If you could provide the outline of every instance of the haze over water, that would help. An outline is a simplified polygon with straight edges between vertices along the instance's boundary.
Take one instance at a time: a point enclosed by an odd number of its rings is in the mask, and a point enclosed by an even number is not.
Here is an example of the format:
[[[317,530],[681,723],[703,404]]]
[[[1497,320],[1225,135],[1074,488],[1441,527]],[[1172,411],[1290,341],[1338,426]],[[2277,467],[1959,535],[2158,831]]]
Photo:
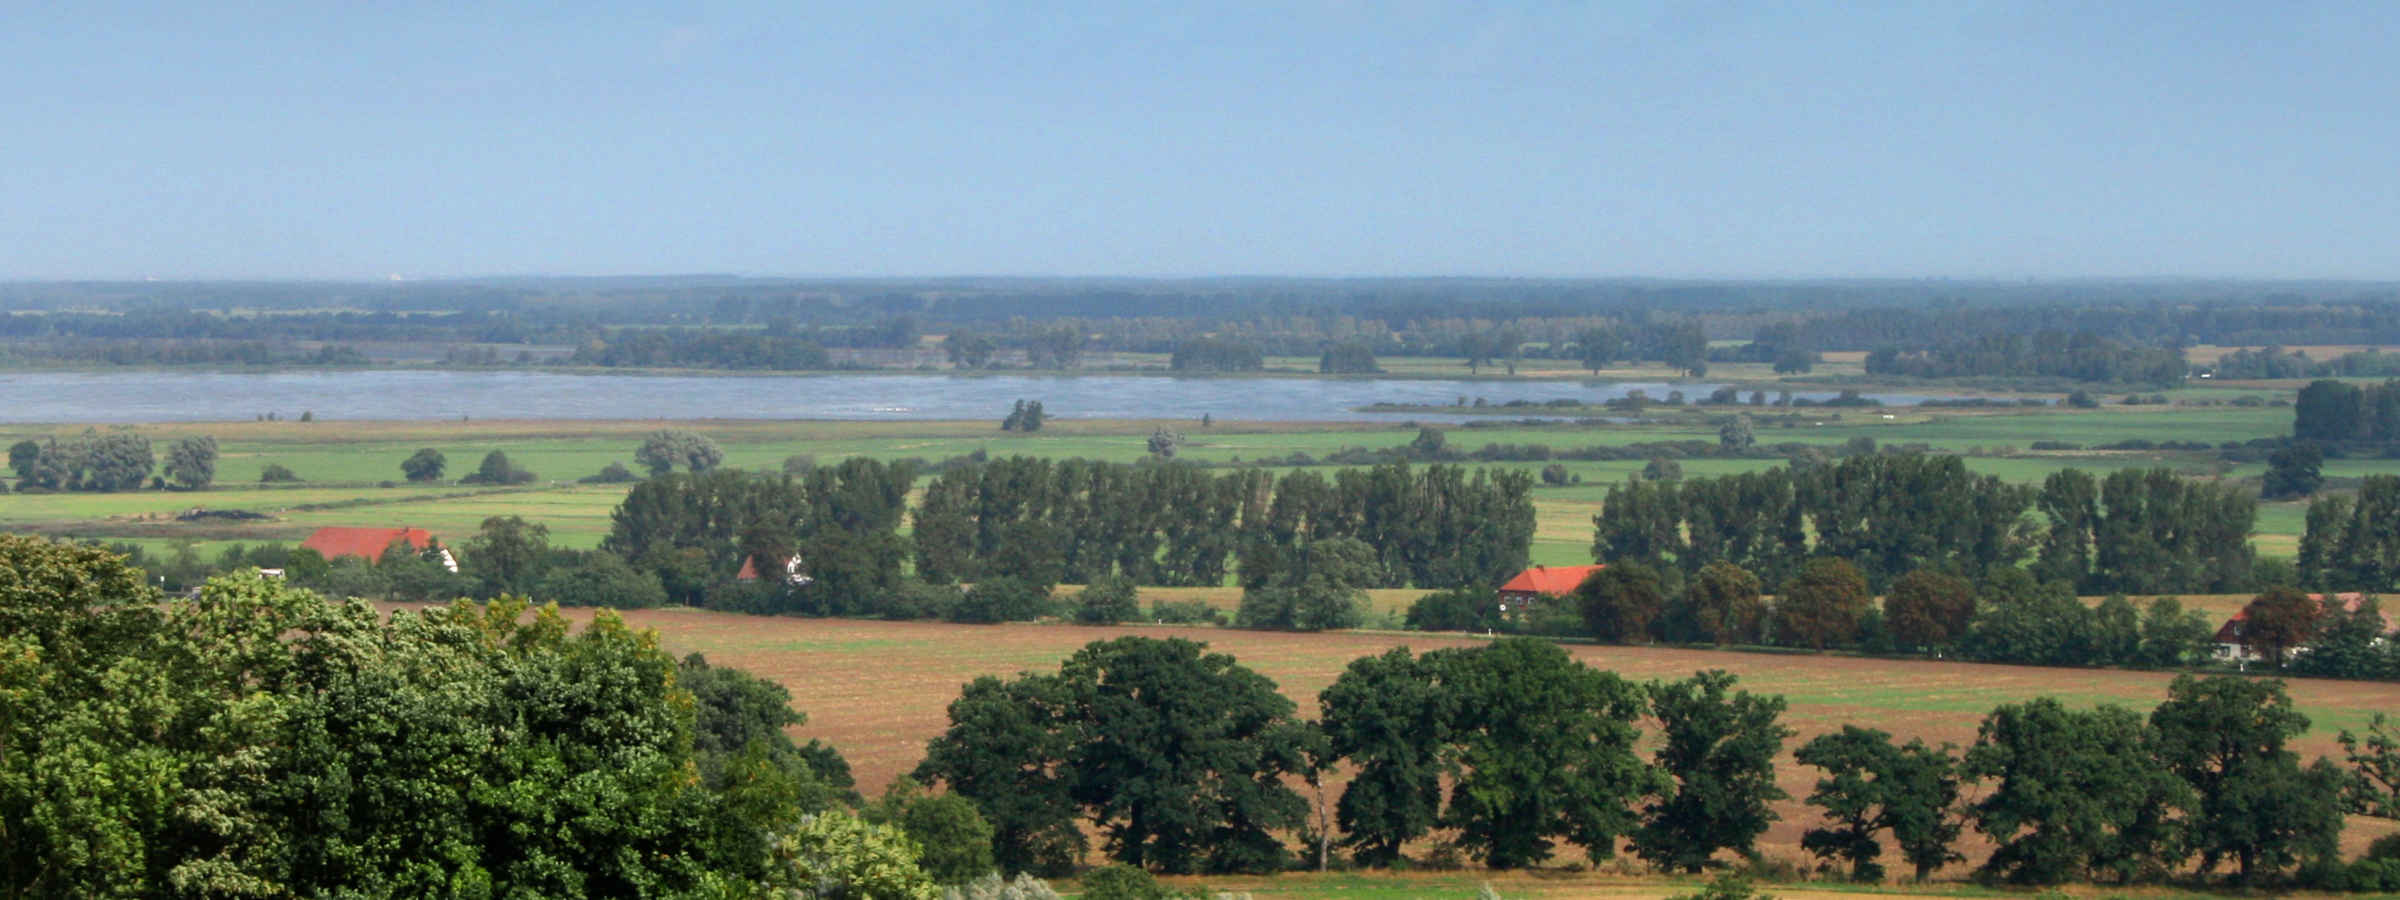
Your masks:
[[[1069,418],[1190,418],[1208,415],[1225,421],[1456,421],[1471,417],[1357,411],[1372,403],[1444,404],[1478,396],[1492,403],[1573,399],[1595,404],[1639,390],[1656,399],[1676,390],[1696,399],[1720,386],[1710,383],[1362,379],[1180,378],[1145,376],[958,376],[891,374],[767,376],[655,376],[443,371],[357,371],[298,373],[134,372],[32,372],[0,374],[0,423],[122,423],[250,420],[270,411],[289,419],[308,411],[325,420],[401,420],[526,418],[571,419],[771,419],[914,420],[1001,419],[1017,399],[1041,400],[1049,416]],[[1866,394],[1890,404],[1914,404],[1918,395]],[[1795,392],[1795,396],[1823,399],[1831,392]]]

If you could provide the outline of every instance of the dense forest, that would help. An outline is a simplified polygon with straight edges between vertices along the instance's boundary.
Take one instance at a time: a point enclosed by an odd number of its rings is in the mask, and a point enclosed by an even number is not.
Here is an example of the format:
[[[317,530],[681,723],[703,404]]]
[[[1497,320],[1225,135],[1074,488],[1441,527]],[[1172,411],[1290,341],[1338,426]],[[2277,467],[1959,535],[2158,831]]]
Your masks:
[[[1945,282],[1708,282],[1437,279],[1197,279],[1193,280],[1001,279],[815,281],[694,276],[640,279],[532,279],[393,284],[0,284],[0,361],[129,365],[357,365],[386,357],[392,344],[449,346],[429,358],[451,365],[554,364],[804,370],[858,366],[1071,367],[1089,353],[1135,352],[1171,355],[1176,371],[1251,371],[1271,357],[1318,357],[1325,372],[1373,372],[1375,356],[1455,357],[1472,371],[1534,357],[1575,360],[1595,369],[1617,360],[1652,361],[1700,375],[1710,362],[1770,362],[1780,374],[1807,373],[1824,351],[1874,352],[1870,372],[1899,376],[2045,378],[2130,385],[2165,385],[2185,375],[2177,351],[2188,345],[2379,344],[2400,342],[2400,286],[2376,283],[2064,282],[2048,284]],[[2293,365],[2287,358],[2237,355],[2217,366],[2228,377],[2382,373],[2376,359]],[[938,353],[919,346],[924,335],[946,336]]]

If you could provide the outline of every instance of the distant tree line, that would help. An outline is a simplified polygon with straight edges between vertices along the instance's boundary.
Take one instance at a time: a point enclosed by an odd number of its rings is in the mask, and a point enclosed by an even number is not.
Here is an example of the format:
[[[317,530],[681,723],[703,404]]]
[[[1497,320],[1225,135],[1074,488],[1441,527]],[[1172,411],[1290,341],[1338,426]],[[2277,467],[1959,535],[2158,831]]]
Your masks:
[[[2031,334],[1985,333],[1950,339],[1912,350],[1884,345],[1869,353],[1864,364],[1869,375],[1894,375],[1928,378],[1975,377],[2052,377],[2081,381],[2165,387],[2181,384],[2188,370],[2179,348],[2130,345],[2090,332],[2039,331]]]
[[[669,329],[621,329],[578,345],[571,360],[577,364],[607,367],[669,367],[765,370],[800,370],[829,368],[829,356],[824,346],[810,337],[797,334],[715,329],[673,328]]]
[[[1245,372],[1258,371],[1263,368],[1263,358],[1259,349],[1248,342],[1233,339],[1212,337],[1197,337],[1178,343],[1170,357],[1170,369],[1177,371],[1206,372]]]
[[[2400,354],[2387,354],[2373,348],[2338,355],[2322,362],[2312,360],[2302,351],[2267,345],[2262,348],[2236,350],[2225,354],[2212,364],[2194,367],[2217,378],[2250,380],[2347,377],[2355,378],[2400,376]]]

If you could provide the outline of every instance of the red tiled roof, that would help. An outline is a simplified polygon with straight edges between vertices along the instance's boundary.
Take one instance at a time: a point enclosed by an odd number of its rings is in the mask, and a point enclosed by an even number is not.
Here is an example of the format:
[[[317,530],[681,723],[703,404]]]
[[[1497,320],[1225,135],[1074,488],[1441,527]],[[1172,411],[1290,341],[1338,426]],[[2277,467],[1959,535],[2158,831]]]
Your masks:
[[[385,549],[395,540],[406,539],[411,547],[422,550],[433,542],[433,535],[422,528],[380,528],[335,526],[320,528],[302,543],[302,547],[315,550],[328,560],[344,556],[356,556],[378,563]]]
[[[2220,626],[2213,639],[2216,643],[2227,644],[2241,643],[2243,627],[2247,612],[2246,608],[2237,611]],[[2334,594],[2331,599],[2339,602],[2343,612],[2356,612],[2365,595],[2360,592],[2343,592]],[[2309,599],[2328,605],[2328,597],[2324,594],[2308,594]],[[2392,616],[2388,613],[2383,615],[2388,628],[2392,623]]]
[[[1537,565],[1521,572],[1500,587],[1502,592],[1536,593],[1557,596],[1569,595],[1591,574],[1604,568],[1604,565],[1569,566],[1553,567]]]

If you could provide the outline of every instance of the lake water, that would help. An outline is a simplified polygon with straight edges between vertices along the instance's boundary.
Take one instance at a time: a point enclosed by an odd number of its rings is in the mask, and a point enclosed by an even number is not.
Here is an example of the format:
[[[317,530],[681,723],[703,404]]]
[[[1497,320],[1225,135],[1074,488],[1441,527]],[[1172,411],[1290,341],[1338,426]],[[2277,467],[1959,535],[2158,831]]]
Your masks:
[[[289,419],[309,410],[324,418],[352,420],[419,420],[468,418],[937,420],[1003,417],[1015,399],[1039,399],[1049,415],[1067,418],[1200,418],[1260,421],[1459,421],[1473,417],[1356,411],[1372,403],[1444,404],[1478,396],[1493,403],[1571,399],[1595,404],[1638,389],[1657,399],[1676,389],[1696,399],[1720,386],[1710,383],[1260,378],[1180,378],[1149,376],[959,376],[908,374],[721,376],[586,375],[520,372],[350,370],[326,372],[245,373],[144,371],[0,373],[0,423],[118,423],[250,420],[270,411]],[[1889,404],[1914,404],[1918,395],[1868,394]],[[1796,396],[1826,399],[1832,392],[1796,392]]]

